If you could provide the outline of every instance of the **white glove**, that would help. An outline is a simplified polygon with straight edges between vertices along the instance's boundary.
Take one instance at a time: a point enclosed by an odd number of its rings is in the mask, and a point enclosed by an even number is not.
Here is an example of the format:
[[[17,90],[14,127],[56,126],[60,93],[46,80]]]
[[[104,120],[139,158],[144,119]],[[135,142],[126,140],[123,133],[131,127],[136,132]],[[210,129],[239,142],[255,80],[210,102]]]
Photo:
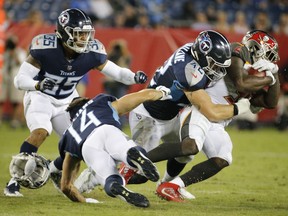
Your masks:
[[[274,76],[271,71],[265,71],[267,77],[268,76],[272,78],[272,83],[269,85],[271,86],[275,84],[276,82],[276,80]]]
[[[86,198],[85,201],[86,199],[86,203],[95,203],[93,204],[99,203],[103,203],[98,201],[98,200],[91,198]]]
[[[156,87],[156,89],[157,90],[161,91],[163,95],[161,99],[159,100],[165,100],[172,99],[171,92],[172,91],[168,88],[164,86],[160,86]]]
[[[245,98],[240,99],[237,103],[235,103],[234,106],[236,105],[238,110],[238,112],[234,114],[239,115],[240,115],[249,111],[250,111],[250,103],[249,99]]]
[[[277,64],[275,64],[265,59],[261,59],[259,60],[252,65],[252,66],[254,69],[260,71],[258,72],[266,71],[270,71],[274,74],[278,72],[279,69]]]

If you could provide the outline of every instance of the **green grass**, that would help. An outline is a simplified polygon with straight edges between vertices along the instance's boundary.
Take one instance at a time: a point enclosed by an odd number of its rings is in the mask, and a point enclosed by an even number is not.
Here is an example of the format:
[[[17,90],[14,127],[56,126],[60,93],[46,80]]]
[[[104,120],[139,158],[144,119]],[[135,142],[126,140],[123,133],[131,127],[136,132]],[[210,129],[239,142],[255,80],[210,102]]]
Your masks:
[[[269,216],[288,215],[288,136],[287,132],[279,132],[274,129],[265,128],[254,131],[238,131],[230,127],[228,130],[234,143],[233,156],[233,164],[215,176],[208,180],[191,186],[187,189],[196,196],[196,200],[188,201],[184,203],[177,203],[169,202],[159,199],[154,193],[155,187],[155,183],[149,182],[142,185],[127,185],[131,189],[147,196],[150,201],[151,206],[146,209],[142,209],[131,206],[118,199],[108,197],[102,189],[98,188],[89,194],[85,194],[85,196],[95,198],[104,202],[101,204],[85,204],[73,203],[54,189],[52,182],[49,181],[44,187],[36,190],[22,189],[23,198],[17,198],[5,197],[1,191],[0,196],[0,216],[29,216],[33,215],[50,216],[93,215],[146,216],[171,216],[177,215],[202,216],[206,215],[223,216],[245,215],[250,216],[265,215]],[[8,168],[12,155],[17,153],[22,142],[30,133],[25,129],[11,130],[5,125],[0,128],[0,163],[1,167],[0,186],[2,191],[10,177]],[[52,134],[38,152],[49,159],[54,159],[57,155],[57,136]],[[187,170],[194,164],[206,158],[200,153],[193,162],[187,166]],[[163,175],[165,164],[166,163],[162,162],[157,164],[159,170]]]

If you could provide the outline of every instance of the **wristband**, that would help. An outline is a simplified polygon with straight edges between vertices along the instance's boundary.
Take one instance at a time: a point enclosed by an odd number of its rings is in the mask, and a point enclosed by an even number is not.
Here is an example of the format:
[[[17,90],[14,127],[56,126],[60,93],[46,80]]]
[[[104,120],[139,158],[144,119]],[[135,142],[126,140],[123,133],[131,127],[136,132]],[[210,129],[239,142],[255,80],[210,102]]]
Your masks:
[[[238,115],[239,112],[238,107],[236,104],[233,104],[233,114],[234,116]]]

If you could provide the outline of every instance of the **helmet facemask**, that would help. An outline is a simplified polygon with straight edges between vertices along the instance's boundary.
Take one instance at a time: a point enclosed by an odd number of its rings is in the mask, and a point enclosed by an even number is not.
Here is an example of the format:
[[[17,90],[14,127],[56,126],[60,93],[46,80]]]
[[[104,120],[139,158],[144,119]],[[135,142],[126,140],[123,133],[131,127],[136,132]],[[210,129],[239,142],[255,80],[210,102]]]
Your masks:
[[[244,37],[242,41],[242,42],[248,49],[251,54],[252,59],[253,63],[257,62],[258,60],[263,59],[267,60],[271,62],[276,62],[280,60],[280,58],[278,52],[278,44],[276,40],[271,36],[265,32],[260,30],[255,30],[247,33]]]
[[[64,29],[68,36],[68,40],[65,43],[68,47],[78,53],[82,53],[87,52],[89,51],[88,46],[90,43],[90,42],[94,40],[94,33],[95,31],[93,27],[89,25],[84,25],[82,29],[78,27],[72,28],[68,26],[64,28]]]
[[[215,82],[219,80],[225,76],[227,72],[225,68],[231,66],[231,51],[230,46],[228,41],[224,36],[217,32],[210,30],[208,31],[204,31],[199,34],[191,48],[191,52],[194,57],[198,62],[203,69],[207,77],[211,82]]]
[[[224,67],[229,67],[231,63],[231,60],[227,60],[226,65],[224,64],[220,64],[216,62],[209,56],[206,57],[208,65],[205,67],[203,67],[203,69],[205,72],[205,73],[209,80],[215,82],[223,78],[227,73],[226,68]]]
[[[61,40],[64,45],[70,49],[78,53],[83,53],[89,51],[89,46],[94,40],[94,35],[95,31],[92,23],[90,18],[82,11],[78,9],[69,9],[62,12],[59,16],[57,22],[57,28],[56,33],[57,37]]]

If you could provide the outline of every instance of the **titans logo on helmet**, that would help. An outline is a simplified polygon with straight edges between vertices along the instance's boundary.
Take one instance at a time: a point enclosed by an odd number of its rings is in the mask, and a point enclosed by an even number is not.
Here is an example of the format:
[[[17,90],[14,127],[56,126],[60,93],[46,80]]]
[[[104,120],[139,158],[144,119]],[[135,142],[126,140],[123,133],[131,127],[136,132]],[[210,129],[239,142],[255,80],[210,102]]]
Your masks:
[[[206,54],[210,52],[212,48],[212,42],[209,36],[204,34],[199,43],[199,48],[201,52],[205,54],[206,52]]]
[[[66,11],[65,13],[63,13],[58,17],[59,23],[63,26],[67,24],[69,20],[69,15]]]

